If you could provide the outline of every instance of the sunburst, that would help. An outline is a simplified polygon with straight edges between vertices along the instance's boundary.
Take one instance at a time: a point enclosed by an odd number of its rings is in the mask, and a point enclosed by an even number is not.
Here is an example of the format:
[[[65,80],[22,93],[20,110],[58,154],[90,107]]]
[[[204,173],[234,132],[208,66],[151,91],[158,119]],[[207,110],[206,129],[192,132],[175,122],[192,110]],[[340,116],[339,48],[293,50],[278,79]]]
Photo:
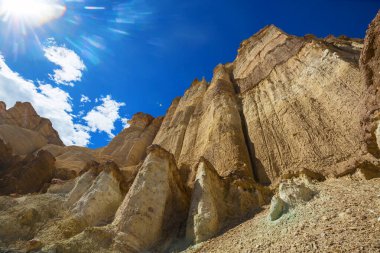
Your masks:
[[[0,0],[0,16],[2,21],[11,23],[13,25],[24,27],[33,27],[40,26],[48,22],[58,18],[62,16],[66,12],[66,7],[60,1],[56,0]]]

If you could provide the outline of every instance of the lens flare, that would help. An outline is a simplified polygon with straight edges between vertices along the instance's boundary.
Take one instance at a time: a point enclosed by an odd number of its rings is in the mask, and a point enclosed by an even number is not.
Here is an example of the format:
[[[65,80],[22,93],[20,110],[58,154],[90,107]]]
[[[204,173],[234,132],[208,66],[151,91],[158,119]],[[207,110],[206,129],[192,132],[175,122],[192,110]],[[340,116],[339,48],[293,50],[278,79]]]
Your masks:
[[[56,0],[0,0],[0,17],[3,22],[8,22],[21,27],[25,26],[32,27],[40,26],[50,21],[60,18],[66,12],[66,8],[60,1]]]

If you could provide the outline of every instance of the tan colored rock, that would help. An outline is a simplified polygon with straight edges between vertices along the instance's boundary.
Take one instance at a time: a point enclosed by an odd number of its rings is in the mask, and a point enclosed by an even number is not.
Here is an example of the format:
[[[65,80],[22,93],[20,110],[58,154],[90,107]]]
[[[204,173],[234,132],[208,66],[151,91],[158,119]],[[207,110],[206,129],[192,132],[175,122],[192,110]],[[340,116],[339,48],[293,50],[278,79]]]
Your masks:
[[[66,194],[70,193],[75,186],[76,185],[77,177],[76,179],[72,179],[67,181],[63,181],[59,180],[60,181],[54,181],[54,178],[52,181],[48,189],[47,188],[47,193],[58,194]]]
[[[37,132],[46,138],[47,142],[49,143],[63,146],[63,144],[59,137],[58,133],[53,128],[51,123],[48,119],[40,117],[36,112],[30,103],[26,102],[25,103],[17,102],[13,107],[7,110],[0,110],[0,125],[6,124],[8,125],[12,125],[31,130]],[[2,108],[4,108],[6,104],[2,103]]]
[[[208,239],[216,235],[221,229],[235,220],[244,217],[249,214],[254,212],[262,204],[261,202],[264,197],[264,193],[257,189],[253,181],[238,179],[224,179],[219,176],[217,172],[206,159],[201,158],[198,167],[193,189],[190,209],[187,223],[186,239],[191,242],[199,243]]]
[[[155,119],[151,116],[147,114],[142,113],[138,113],[133,116],[133,117],[128,123],[131,125],[119,134],[105,147],[100,151],[100,156],[106,156],[110,158],[115,161],[118,165],[124,167],[136,165],[146,157],[146,151],[147,147],[151,145],[161,125],[162,121],[161,116]]]
[[[364,110],[363,124],[365,133],[365,139],[368,151],[377,158],[380,158],[380,68],[379,64],[380,58],[380,12],[379,12],[368,28],[364,44],[360,59],[360,67],[365,77],[365,81],[367,86],[366,101],[366,106]]]
[[[168,238],[168,236],[177,237],[180,227],[185,221],[189,203],[188,197],[185,193],[173,155],[157,145],[154,145],[149,148],[147,157],[142,165],[132,186],[118,210],[113,221],[113,225],[118,233],[114,240],[114,249],[123,252],[142,252],[156,246],[157,243]]]
[[[224,201],[225,191],[225,187],[224,183],[218,174],[206,160],[202,160],[199,164],[192,194],[192,197],[186,229],[186,237],[190,242],[198,243],[206,240],[214,236],[221,229],[223,220],[225,219],[227,206]]]
[[[213,166],[220,176],[226,176],[234,174],[236,175],[252,177],[252,169],[249,155],[245,141],[242,124],[242,120],[239,113],[240,107],[230,76],[230,66],[219,65],[214,71],[214,76],[207,90],[203,95],[202,100],[197,106],[193,114],[187,127],[180,155],[177,159],[181,169],[190,168],[193,173],[201,156],[206,158]]]
[[[274,67],[287,61],[299,51],[303,45],[303,40],[294,36],[290,36],[271,24],[270,26],[266,27],[250,38],[242,43],[238,52],[238,56],[234,63],[234,77],[237,82],[240,93],[244,93],[256,86],[273,71]]]
[[[6,111],[6,104],[2,101],[0,101],[0,113],[2,113]]]
[[[165,117],[161,127],[156,136],[152,144],[158,144],[169,152],[173,154],[176,160],[178,160],[180,156],[182,149],[186,132],[190,121],[193,114],[198,114],[200,110],[196,110],[197,106],[201,103],[203,96],[207,89],[208,85],[206,81],[204,80],[201,81],[195,80],[190,87],[180,99],[176,98],[173,102],[168,111]]]
[[[99,174],[100,172],[99,164],[94,162],[87,164],[86,170],[88,171],[84,171],[82,175],[77,179],[75,185],[68,195],[67,201],[66,202],[66,206],[70,208],[85,194],[92,185]]]
[[[24,155],[29,154],[36,151],[47,144],[47,140],[42,135],[37,132],[16,126],[6,124],[2,124],[0,127],[0,138],[11,146],[14,154],[19,155]]]
[[[25,246],[28,245],[28,241],[33,238],[36,233],[50,220],[56,218],[62,214],[64,200],[62,196],[54,194],[32,194],[19,197],[0,196],[0,249],[3,250],[2,246],[5,245],[11,244],[17,241],[25,241]]]
[[[112,162],[110,162],[100,165],[100,170],[102,171],[97,177],[91,186],[80,198],[74,205],[71,211],[77,219],[84,220],[87,226],[92,226],[107,223],[109,223],[110,219],[114,216],[116,211],[123,200],[127,189],[124,189],[124,178],[116,164]]]
[[[5,161],[0,161],[0,195],[6,195],[14,193],[22,194],[38,192],[47,184],[50,182],[53,177],[55,168],[54,165],[55,161],[53,156],[49,153],[45,151],[41,151],[34,155],[31,154],[23,158],[16,156],[9,155]],[[0,146],[4,148],[4,143],[0,141]],[[8,148],[7,152],[11,152]]]
[[[294,180],[289,180],[281,183],[279,187],[279,196],[285,203],[291,207],[304,203],[310,200],[314,197],[316,193],[308,186],[303,182],[298,182]]]
[[[88,148],[75,146],[60,146],[52,144],[49,144],[41,148],[41,149],[49,152],[55,156],[56,160],[55,164],[58,172],[63,175],[57,177],[64,179],[69,179],[73,177],[69,175],[78,176],[82,170],[86,167],[87,163],[94,161],[100,161],[96,151]]]
[[[248,142],[252,145],[255,175],[259,182],[266,184],[277,180],[281,174],[306,168],[320,173],[325,176],[334,174],[348,163],[354,164],[357,159],[364,155],[363,142],[361,126],[361,113],[364,103],[366,88],[356,61],[358,57],[360,46],[345,51],[318,40],[304,40],[290,36],[275,27],[270,26],[248,40],[240,50],[234,64],[234,75],[235,81],[240,89],[244,116],[248,128],[249,138]]]

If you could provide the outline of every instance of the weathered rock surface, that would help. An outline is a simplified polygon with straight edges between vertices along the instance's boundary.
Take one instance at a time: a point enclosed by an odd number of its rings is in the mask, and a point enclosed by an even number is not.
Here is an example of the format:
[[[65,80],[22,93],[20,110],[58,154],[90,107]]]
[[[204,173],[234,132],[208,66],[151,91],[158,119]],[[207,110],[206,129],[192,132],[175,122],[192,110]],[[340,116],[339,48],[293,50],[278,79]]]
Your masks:
[[[12,147],[12,150],[15,155],[24,155],[29,154],[36,151],[40,148],[47,144],[47,140],[42,135],[37,132],[16,126],[12,125],[2,124],[4,125],[0,125],[0,139],[4,140],[8,144]]]
[[[38,195],[28,195],[16,198],[7,196],[0,196],[0,252],[7,252],[3,246],[6,243],[10,243],[23,240],[27,241],[33,238],[35,233],[36,233],[43,227],[46,222],[54,217],[57,217],[63,209],[64,198],[62,196],[50,194],[40,194]]]
[[[55,165],[57,169],[57,173],[61,174],[60,178],[67,179],[74,177],[79,175],[81,171],[85,169],[87,164],[93,161],[100,161],[99,157],[97,156],[97,152],[88,148],[83,147],[71,146],[60,146],[49,144],[41,148],[41,149],[49,152],[55,157],[56,161]]]
[[[156,246],[158,242],[168,240],[170,236],[175,238],[180,233],[180,229],[185,224],[189,201],[182,183],[179,174],[173,155],[156,145],[152,145],[148,151],[148,155],[139,171],[135,180],[132,186],[118,210],[113,223],[118,233],[115,239],[114,249],[123,252],[142,252]]]
[[[242,43],[235,61],[215,68],[211,82],[195,80],[183,97],[175,99],[163,119],[140,113],[134,115],[129,125],[105,147],[94,150],[81,147],[64,147],[49,121],[38,116],[28,103],[17,103],[14,108],[7,110],[5,104],[0,101],[0,192],[13,197],[0,197],[0,250],[55,252],[177,252],[190,243],[201,243],[192,249],[203,252],[302,251],[334,251],[336,245],[349,252],[360,251],[376,252],[377,246],[374,242],[380,234],[376,226],[379,201],[373,195],[380,172],[380,100],[380,66],[380,13],[370,26],[365,40],[330,36],[320,39],[313,36],[297,37],[289,35],[272,25],[267,27]],[[242,225],[234,228],[242,238],[231,237],[232,241],[211,238],[252,216],[251,226]],[[340,230],[315,224],[331,220]],[[48,193],[20,197],[16,195],[39,191]],[[359,247],[351,247],[351,241],[369,243]],[[273,197],[270,210],[262,212]],[[336,182],[330,177],[346,177]],[[303,225],[312,220],[308,231]],[[283,243],[283,237],[295,244]],[[348,207],[356,210],[340,211]],[[327,187],[332,187],[330,196]],[[343,243],[349,237],[350,243]]]
[[[74,205],[71,210],[78,219],[85,220],[87,226],[93,226],[110,222],[115,214],[116,211],[123,200],[125,194],[127,189],[124,188],[124,178],[116,164],[112,162],[110,162],[100,165],[101,172],[91,186]]]
[[[264,195],[256,189],[254,184],[248,180],[238,180],[234,181],[221,178],[213,167],[205,158],[201,158],[197,170],[187,224],[186,236],[188,241],[198,243],[206,240],[216,235],[222,228],[235,219],[238,219],[252,213],[258,209],[262,203],[260,201]]]
[[[161,125],[162,121],[162,117],[154,118],[148,114],[140,113],[136,113],[133,117],[129,122],[130,126],[126,128],[112,140],[109,144],[100,151],[100,156],[104,156],[109,157],[115,161],[118,165],[126,167],[136,165],[146,157],[146,151],[147,147],[151,145]]]
[[[290,209],[294,208],[298,205],[303,204],[311,200],[317,193],[310,188],[310,183],[309,178],[301,178],[286,180],[280,183],[278,193],[272,198],[268,218],[272,221],[279,219],[280,217]]]
[[[360,52],[362,45],[358,42],[347,51],[320,40],[295,38],[286,34],[274,26],[269,26],[248,40],[244,42],[234,63],[234,75],[235,81],[241,92],[243,111],[249,135],[249,143],[252,143],[254,166],[257,180],[262,183],[269,183],[277,180],[280,175],[289,171],[295,171],[305,168],[319,172],[326,176],[335,174],[341,168],[353,162],[364,154],[361,124],[361,113],[364,103],[366,88],[356,60]]]
[[[47,139],[47,143],[59,145],[63,145],[56,130],[52,126],[50,120],[40,117],[36,112],[30,103],[26,102],[24,103],[18,102],[10,109],[6,110],[4,102],[1,102],[0,115],[0,125],[4,124],[9,125],[16,126],[27,129],[37,132]]]
[[[0,140],[0,150],[4,151],[2,159],[0,161],[0,195],[6,195],[14,193],[23,194],[37,192],[43,189],[44,185],[49,183],[53,177],[55,169],[54,164],[55,161],[53,156],[49,153],[45,151],[39,151],[36,155],[30,154],[24,158],[12,155],[12,152],[10,147],[6,145]]]
[[[364,113],[363,123],[365,132],[365,138],[368,151],[377,158],[380,158],[380,82],[380,68],[379,64],[380,58],[380,12],[379,12],[368,28],[363,49],[361,54],[360,63],[361,68],[365,76],[365,81],[367,86],[366,101],[366,105]]]

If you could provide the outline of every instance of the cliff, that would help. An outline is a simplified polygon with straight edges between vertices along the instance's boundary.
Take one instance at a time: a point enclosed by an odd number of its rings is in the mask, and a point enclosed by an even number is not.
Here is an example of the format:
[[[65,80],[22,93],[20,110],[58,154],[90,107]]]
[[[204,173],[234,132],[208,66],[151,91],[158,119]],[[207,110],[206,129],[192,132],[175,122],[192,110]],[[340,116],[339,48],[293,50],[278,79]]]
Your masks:
[[[9,196],[0,197],[0,249],[37,250],[41,252],[176,252],[186,249],[190,252],[306,251],[333,250],[333,246],[320,245],[321,241],[340,245],[346,251],[376,252],[380,231],[373,226],[378,221],[377,212],[380,205],[374,191],[380,176],[380,66],[380,12],[369,27],[365,40],[330,36],[321,40],[312,36],[298,37],[290,35],[271,24],[241,43],[236,59],[231,63],[217,65],[211,81],[195,80],[183,96],[174,99],[165,116],[156,118],[144,113],[135,114],[127,127],[106,146],[97,150],[63,145],[49,121],[38,116],[29,103],[18,103],[11,110],[0,104],[0,148],[0,194]],[[341,229],[351,229],[350,222],[354,217],[358,221],[353,232],[342,237],[334,236]],[[306,225],[308,217],[313,221],[321,220],[321,224],[329,222],[331,233],[324,231],[322,225]],[[300,230],[315,245],[310,248],[304,244]],[[322,241],[315,236],[315,231],[324,234]],[[364,238],[359,230],[375,236]],[[287,235],[288,228],[299,233]],[[359,215],[366,210],[375,210],[363,216]],[[287,241],[280,240],[281,234],[286,234]],[[340,201],[338,196],[349,192]],[[360,221],[367,226],[359,229]],[[32,192],[41,194],[20,196]],[[226,231],[220,238],[213,238]],[[349,202],[357,202],[357,208]],[[343,212],[340,208],[351,209]]]

